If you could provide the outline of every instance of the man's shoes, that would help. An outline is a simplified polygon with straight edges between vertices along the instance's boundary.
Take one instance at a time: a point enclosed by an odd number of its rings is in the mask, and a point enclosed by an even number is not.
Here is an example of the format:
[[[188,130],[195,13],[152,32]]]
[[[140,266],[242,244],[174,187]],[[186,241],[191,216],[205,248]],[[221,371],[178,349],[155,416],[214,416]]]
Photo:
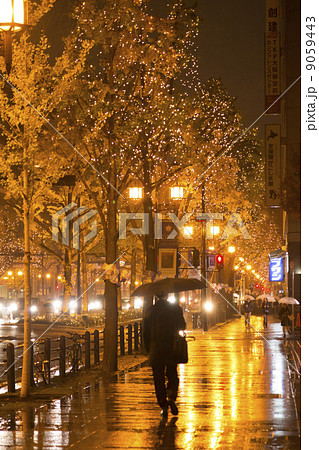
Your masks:
[[[175,402],[173,400],[169,400],[168,403],[171,409],[172,414],[174,415],[178,415],[178,409]]]
[[[162,409],[161,414],[162,418],[167,419],[168,417],[168,408],[166,407]]]

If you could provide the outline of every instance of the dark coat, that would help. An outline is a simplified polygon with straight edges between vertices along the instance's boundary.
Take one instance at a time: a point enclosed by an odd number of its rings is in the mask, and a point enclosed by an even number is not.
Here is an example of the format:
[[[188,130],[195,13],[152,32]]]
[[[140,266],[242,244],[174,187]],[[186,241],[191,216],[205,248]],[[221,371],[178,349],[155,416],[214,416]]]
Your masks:
[[[243,308],[245,313],[248,313],[252,311],[253,306],[251,300],[247,301],[247,299],[244,304],[244,307]]]
[[[288,315],[289,315],[289,311],[288,307],[285,306],[281,308],[280,313],[281,325],[284,326],[288,326],[290,325],[290,321]]]
[[[270,309],[270,305],[268,301],[264,302],[263,302],[262,306],[263,312],[265,314],[269,314]]]
[[[145,348],[150,354],[150,365],[163,364],[167,365],[176,363],[173,354],[174,337],[178,334],[179,331],[185,329],[186,325],[181,307],[175,304],[169,303],[167,300],[159,299],[156,304],[147,309],[144,318],[143,335]]]

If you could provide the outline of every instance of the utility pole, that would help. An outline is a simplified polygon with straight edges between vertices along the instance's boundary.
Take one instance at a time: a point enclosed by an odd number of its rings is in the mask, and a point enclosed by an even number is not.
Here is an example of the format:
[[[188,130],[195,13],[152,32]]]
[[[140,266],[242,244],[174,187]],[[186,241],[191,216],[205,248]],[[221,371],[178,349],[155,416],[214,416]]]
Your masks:
[[[208,327],[208,323],[207,313],[205,310],[204,306],[207,296],[207,287],[206,282],[207,278],[206,261],[206,218],[202,222],[202,246],[201,277],[201,281],[205,284],[205,288],[201,290],[201,311],[202,323],[203,331],[207,331]],[[205,183],[203,182],[201,187],[202,201],[202,214],[205,215]]]

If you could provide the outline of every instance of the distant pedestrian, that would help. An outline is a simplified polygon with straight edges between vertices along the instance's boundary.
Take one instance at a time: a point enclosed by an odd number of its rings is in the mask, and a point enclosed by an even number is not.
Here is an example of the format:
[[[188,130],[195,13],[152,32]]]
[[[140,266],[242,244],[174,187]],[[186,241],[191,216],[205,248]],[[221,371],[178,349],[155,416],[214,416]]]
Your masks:
[[[143,334],[146,351],[150,353],[149,358],[152,367],[155,390],[158,404],[162,409],[161,414],[163,418],[167,418],[168,414],[168,407],[170,407],[173,415],[178,415],[178,410],[175,403],[177,396],[179,381],[177,370],[177,364],[174,355],[174,341],[180,330],[185,330],[186,325],[181,307],[179,305],[168,302],[166,296],[161,295],[155,304],[146,310],[144,320]],[[167,387],[166,386],[165,374],[168,380]]]
[[[252,302],[251,300],[245,300],[244,306],[243,306],[245,317],[245,326],[251,327],[250,326],[250,320],[252,308],[253,307]]]
[[[266,329],[268,326],[268,318],[270,310],[270,305],[267,299],[264,299],[262,305],[262,306],[264,317],[263,325]]]
[[[285,339],[286,336],[286,332],[289,331],[290,320],[289,319],[289,310],[286,304],[282,304],[281,308],[280,313],[281,324],[283,328],[283,333]]]

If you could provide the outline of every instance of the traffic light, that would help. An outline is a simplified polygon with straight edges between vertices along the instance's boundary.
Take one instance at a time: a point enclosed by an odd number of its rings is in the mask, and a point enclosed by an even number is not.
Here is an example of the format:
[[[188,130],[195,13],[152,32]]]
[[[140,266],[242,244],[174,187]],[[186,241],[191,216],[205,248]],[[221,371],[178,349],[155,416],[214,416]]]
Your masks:
[[[258,289],[259,288],[259,284],[255,284],[255,288]]]
[[[223,267],[223,256],[221,254],[217,254],[219,255],[216,255],[216,268],[217,270],[221,270]]]
[[[198,249],[194,249],[192,252],[192,265],[195,267],[199,267],[200,265],[200,253]]]

